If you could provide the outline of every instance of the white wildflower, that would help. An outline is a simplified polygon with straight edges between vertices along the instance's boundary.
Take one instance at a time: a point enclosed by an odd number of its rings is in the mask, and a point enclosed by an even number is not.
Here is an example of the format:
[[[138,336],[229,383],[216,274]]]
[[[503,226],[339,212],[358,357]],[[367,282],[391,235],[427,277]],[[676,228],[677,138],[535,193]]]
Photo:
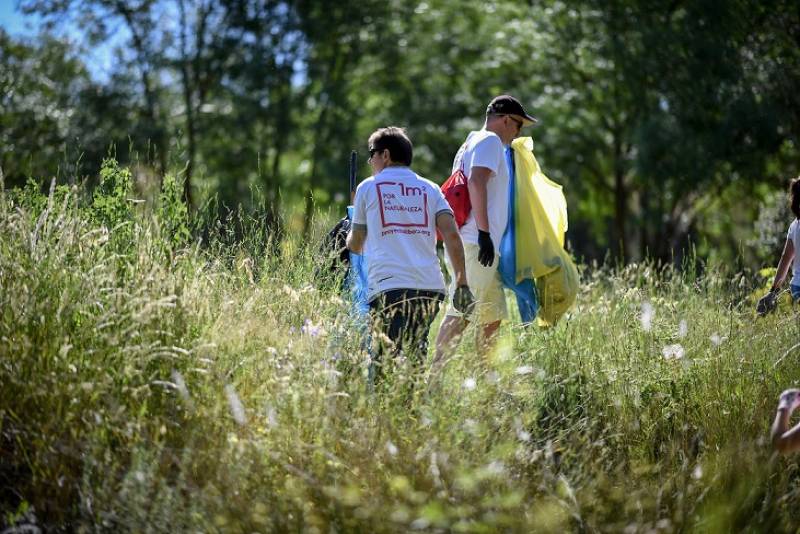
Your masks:
[[[490,462],[486,467],[486,471],[490,474],[496,476],[502,476],[505,472],[505,467],[504,463],[498,460]]]
[[[699,480],[703,475],[703,470],[701,465],[697,463],[697,465],[693,471],[692,476],[695,480]]]
[[[683,358],[685,352],[683,346],[679,344],[666,345],[662,350],[662,354],[666,360],[674,359],[679,359]]]
[[[386,446],[387,452],[392,456],[396,456],[398,453],[398,449],[396,445],[392,442],[391,441],[387,441]]]
[[[522,365],[524,366],[520,366],[515,369],[515,373],[518,375],[525,375],[529,374],[533,372],[533,367],[532,367],[528,365]]]
[[[652,327],[652,322],[655,312],[653,306],[648,302],[644,302],[641,307],[641,314],[640,319],[643,330],[649,332]]]
[[[266,410],[266,419],[267,423],[270,428],[276,428],[278,425],[278,417],[277,413],[275,409],[272,405],[267,405]]]
[[[476,384],[477,384],[475,379],[471,377],[468,378],[463,381],[463,385],[464,389],[469,390],[473,390],[476,388]]]
[[[686,320],[682,320],[679,322],[678,335],[680,338],[684,338],[687,335],[688,331],[688,325]]]

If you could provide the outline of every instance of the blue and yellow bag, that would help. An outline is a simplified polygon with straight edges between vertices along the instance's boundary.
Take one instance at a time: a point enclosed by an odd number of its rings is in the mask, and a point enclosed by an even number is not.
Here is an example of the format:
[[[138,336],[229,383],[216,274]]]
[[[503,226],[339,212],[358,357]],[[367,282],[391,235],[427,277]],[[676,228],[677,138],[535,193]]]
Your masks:
[[[577,296],[579,281],[579,275],[570,255],[564,248],[565,233],[568,226],[566,201],[561,186],[552,181],[544,175],[533,153],[533,141],[529,136],[512,141],[510,158],[513,168],[513,177],[509,198],[509,223],[501,244],[500,271],[504,281],[517,295],[521,315],[524,322],[531,322],[537,311],[524,296],[528,281],[532,284],[535,279],[535,303],[538,307],[538,323],[543,326],[554,325],[573,305]]]

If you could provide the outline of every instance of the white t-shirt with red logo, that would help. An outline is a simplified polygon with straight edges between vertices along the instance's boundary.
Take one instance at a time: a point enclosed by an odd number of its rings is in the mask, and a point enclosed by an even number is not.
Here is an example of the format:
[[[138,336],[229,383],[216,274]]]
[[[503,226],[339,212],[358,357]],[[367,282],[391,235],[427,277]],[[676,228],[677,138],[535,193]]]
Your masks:
[[[367,231],[364,253],[368,258],[368,279],[367,300],[371,301],[382,293],[394,289],[412,289],[445,292],[445,284],[436,250],[436,216],[442,212],[453,213],[438,185],[417,175],[407,167],[387,167],[375,176],[365,179],[356,189],[352,223],[366,225]]]
[[[455,156],[452,172],[460,168],[469,179],[473,167],[484,167],[491,170],[492,174],[487,183],[487,211],[490,235],[497,253],[508,222],[509,190],[509,174],[505,156],[505,147],[497,134],[484,129],[470,133]],[[462,240],[466,243],[478,244],[478,231],[473,212],[469,215],[465,224],[460,229]]]

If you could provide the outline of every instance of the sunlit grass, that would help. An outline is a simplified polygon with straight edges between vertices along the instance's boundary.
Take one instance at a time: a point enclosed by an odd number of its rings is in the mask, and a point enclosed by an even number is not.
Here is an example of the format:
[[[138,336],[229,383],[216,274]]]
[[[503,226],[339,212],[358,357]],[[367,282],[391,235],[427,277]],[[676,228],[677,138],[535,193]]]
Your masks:
[[[751,294],[759,280],[696,264],[680,270],[649,265],[585,269],[578,304],[558,326],[547,331],[506,324],[495,351],[486,359],[476,356],[473,343],[466,339],[436,386],[425,388],[425,378],[398,367],[374,393],[368,393],[363,335],[338,290],[338,279],[320,273],[316,249],[323,222],[308,241],[291,234],[281,248],[270,247],[268,233],[248,233],[233,241],[218,238],[178,244],[163,229],[176,227],[134,211],[117,226],[105,227],[75,192],[62,190],[41,203],[7,194],[0,195],[0,436],[3,523],[34,523],[52,530],[284,532],[526,531],[791,531],[799,520],[796,458],[773,458],[766,437],[779,391],[797,383],[800,351],[794,347],[800,328],[795,311],[787,305],[766,319],[755,319]]]

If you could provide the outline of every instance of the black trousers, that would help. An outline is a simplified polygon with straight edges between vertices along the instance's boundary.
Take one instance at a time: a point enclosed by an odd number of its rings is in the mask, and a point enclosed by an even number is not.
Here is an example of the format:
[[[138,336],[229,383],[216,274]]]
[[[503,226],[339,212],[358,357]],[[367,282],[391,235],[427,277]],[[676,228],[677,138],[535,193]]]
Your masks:
[[[421,365],[427,352],[428,345],[427,341],[430,327],[439,310],[444,295],[435,291],[406,289],[398,289],[385,292],[370,302],[371,315],[377,331],[385,336],[376,336],[372,343],[375,348],[373,361],[377,364],[377,369],[370,373],[376,378],[381,375],[385,355],[389,354],[393,357],[403,355],[416,365]]]

